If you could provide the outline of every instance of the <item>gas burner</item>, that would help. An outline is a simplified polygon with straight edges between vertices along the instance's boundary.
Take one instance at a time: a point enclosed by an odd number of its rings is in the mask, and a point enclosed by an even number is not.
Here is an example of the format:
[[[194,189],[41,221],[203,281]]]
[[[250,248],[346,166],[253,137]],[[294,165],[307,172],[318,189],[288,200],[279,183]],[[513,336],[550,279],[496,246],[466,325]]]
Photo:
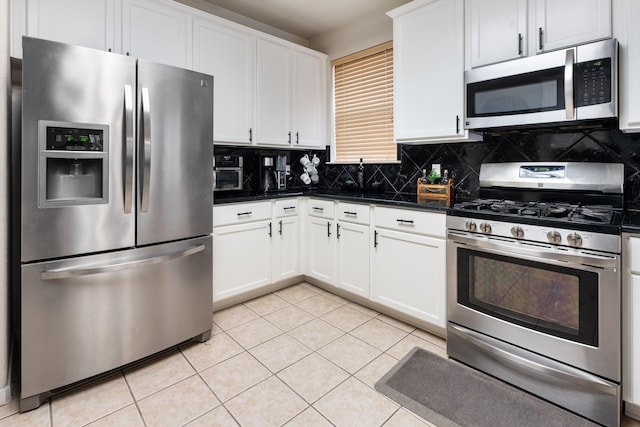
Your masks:
[[[564,202],[547,202],[525,201],[490,199],[476,199],[455,204],[453,209],[460,210],[489,212],[507,217],[515,216],[544,219],[550,219],[586,223],[594,223],[609,224],[612,220],[614,209],[611,205],[588,205],[572,204]]]

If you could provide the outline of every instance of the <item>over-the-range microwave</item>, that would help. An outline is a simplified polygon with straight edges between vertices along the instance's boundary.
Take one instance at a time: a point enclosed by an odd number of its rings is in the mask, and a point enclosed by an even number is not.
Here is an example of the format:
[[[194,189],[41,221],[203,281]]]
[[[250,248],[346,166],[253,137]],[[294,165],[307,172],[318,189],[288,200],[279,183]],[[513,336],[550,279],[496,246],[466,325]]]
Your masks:
[[[473,69],[465,72],[466,102],[465,129],[483,129],[546,124],[571,125],[598,119],[617,118],[618,78],[618,44],[616,39],[601,41]]]

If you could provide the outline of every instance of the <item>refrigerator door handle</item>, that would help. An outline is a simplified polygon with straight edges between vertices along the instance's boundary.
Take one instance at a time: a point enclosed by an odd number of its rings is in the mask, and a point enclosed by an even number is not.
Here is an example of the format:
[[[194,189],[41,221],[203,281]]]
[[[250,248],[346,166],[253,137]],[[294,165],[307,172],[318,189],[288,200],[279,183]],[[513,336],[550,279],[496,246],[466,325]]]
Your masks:
[[[142,180],[141,199],[141,212],[148,212],[149,202],[149,193],[151,169],[151,136],[150,123],[151,117],[149,97],[149,93],[148,88],[142,86],[141,90],[142,100],[141,106],[143,123],[143,142],[142,146],[143,154]]]
[[[74,277],[85,276],[97,274],[114,272],[166,262],[172,260],[189,256],[200,252],[205,249],[205,244],[195,246],[170,253],[148,258],[128,260],[111,264],[96,266],[92,266],[81,268],[66,268],[50,270],[46,270],[41,273],[41,280],[51,280],[64,279]]]
[[[134,129],[134,116],[132,85],[125,85],[124,101],[125,111],[125,154],[126,162],[124,168],[124,214],[130,214],[132,210],[133,176],[133,165]]]

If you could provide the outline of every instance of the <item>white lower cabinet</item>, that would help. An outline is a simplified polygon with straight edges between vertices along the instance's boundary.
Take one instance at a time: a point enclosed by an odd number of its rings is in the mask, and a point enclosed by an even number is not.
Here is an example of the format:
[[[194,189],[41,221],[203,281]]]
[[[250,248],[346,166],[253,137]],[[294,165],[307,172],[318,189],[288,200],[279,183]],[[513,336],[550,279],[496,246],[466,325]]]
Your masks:
[[[213,298],[215,302],[267,285],[271,283],[273,266],[272,249],[273,244],[272,240],[273,230],[271,201],[263,202],[230,204],[213,207]]]
[[[622,337],[623,349],[622,395],[625,402],[625,412],[632,417],[640,419],[640,311],[637,307],[640,307],[640,234],[623,234],[623,250],[622,254],[623,260],[622,287],[622,319],[623,333]]]
[[[445,214],[384,208],[376,208],[374,216],[375,222],[372,264],[371,299],[374,301],[441,328],[445,328],[446,261]]]
[[[355,204],[339,202],[337,206],[336,239],[336,266],[337,270],[336,281],[336,286],[366,298],[370,297],[370,247],[369,205]]]
[[[333,235],[334,229],[334,221],[330,219],[319,217],[309,216],[306,220],[306,238],[304,244],[304,248],[306,252],[306,274],[325,283],[333,285],[335,282],[335,239]]]
[[[271,283],[272,261],[272,243],[270,234],[272,234],[272,224],[270,219],[254,222],[213,228],[213,295],[214,301],[223,299],[264,286]]]
[[[293,200],[284,200],[275,202],[275,218],[273,228],[274,278],[275,282],[300,275],[299,261],[300,245],[299,241],[300,237],[298,211],[298,199]]]

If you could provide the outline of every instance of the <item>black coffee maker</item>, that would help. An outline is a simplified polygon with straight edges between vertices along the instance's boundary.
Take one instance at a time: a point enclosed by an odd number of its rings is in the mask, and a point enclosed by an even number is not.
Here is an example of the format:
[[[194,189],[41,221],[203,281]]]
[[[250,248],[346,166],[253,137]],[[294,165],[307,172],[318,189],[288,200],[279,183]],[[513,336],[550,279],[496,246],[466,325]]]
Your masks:
[[[275,166],[274,157],[270,156],[264,156],[261,161],[260,187],[262,191],[267,192],[274,191],[278,189],[278,179]]]

